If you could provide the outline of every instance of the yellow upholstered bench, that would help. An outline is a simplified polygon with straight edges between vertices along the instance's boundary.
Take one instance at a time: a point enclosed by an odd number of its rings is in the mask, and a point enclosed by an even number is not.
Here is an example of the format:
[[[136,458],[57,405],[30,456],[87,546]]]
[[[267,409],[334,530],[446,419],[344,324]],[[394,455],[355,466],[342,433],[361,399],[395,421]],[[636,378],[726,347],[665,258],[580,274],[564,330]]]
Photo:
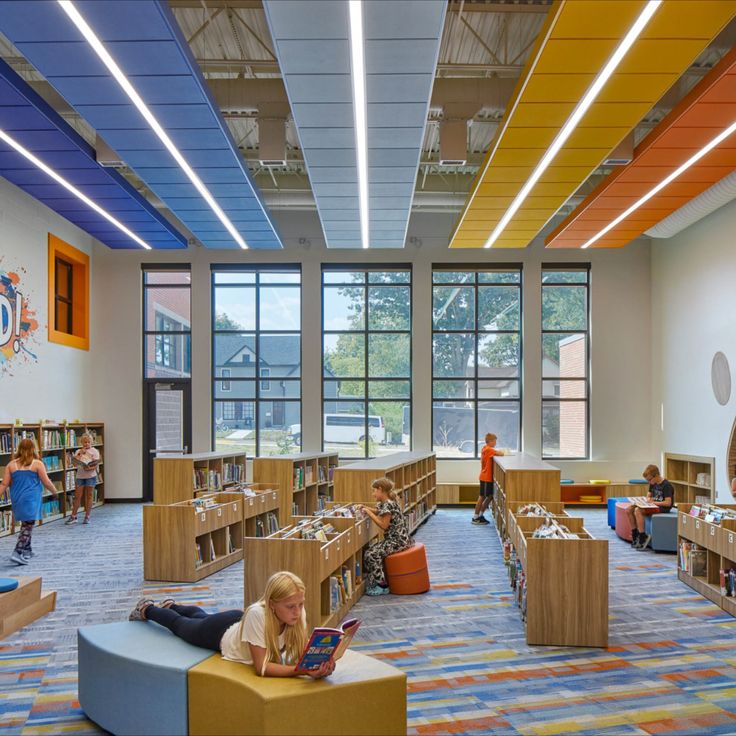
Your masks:
[[[338,662],[334,675],[318,681],[305,677],[292,678],[258,677],[250,666],[223,660],[219,653],[188,669],[189,735],[194,736],[212,735],[280,736],[284,734],[345,735],[406,734],[406,674],[395,667],[349,649]]]

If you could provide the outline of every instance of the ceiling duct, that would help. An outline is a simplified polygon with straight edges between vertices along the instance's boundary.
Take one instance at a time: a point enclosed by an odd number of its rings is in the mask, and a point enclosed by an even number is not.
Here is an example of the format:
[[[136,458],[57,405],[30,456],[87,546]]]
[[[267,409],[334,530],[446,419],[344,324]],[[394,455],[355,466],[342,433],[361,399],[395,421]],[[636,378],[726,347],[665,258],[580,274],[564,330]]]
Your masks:
[[[606,159],[602,163],[603,166],[621,166],[629,164],[633,160],[634,152],[634,132],[632,131],[614,148]]]
[[[463,119],[457,120],[443,120],[439,125],[440,148],[439,164],[442,166],[460,166],[465,165],[467,158],[467,137],[468,129],[467,120]]]
[[[646,231],[645,234],[654,238],[670,238],[736,198],[736,172],[727,176]]]
[[[96,160],[99,165],[111,168],[123,168],[125,164],[120,155],[115,151],[96,133],[95,142]]]
[[[286,167],[287,152],[286,145],[286,119],[282,117],[277,118],[259,116],[258,121],[259,145],[259,162],[262,167]]]

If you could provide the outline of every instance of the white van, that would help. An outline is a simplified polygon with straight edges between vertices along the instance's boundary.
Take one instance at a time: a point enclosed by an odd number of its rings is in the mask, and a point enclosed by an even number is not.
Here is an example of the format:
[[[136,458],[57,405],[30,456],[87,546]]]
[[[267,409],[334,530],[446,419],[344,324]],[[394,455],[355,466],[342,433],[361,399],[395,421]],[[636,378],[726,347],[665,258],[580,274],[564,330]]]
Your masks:
[[[365,419],[363,415],[351,414],[325,414],[323,420],[323,443],[337,443],[352,444],[365,440]],[[386,429],[382,416],[368,415],[369,435],[372,441],[381,444],[386,443]],[[297,444],[301,444],[301,424],[289,425],[288,432]]]

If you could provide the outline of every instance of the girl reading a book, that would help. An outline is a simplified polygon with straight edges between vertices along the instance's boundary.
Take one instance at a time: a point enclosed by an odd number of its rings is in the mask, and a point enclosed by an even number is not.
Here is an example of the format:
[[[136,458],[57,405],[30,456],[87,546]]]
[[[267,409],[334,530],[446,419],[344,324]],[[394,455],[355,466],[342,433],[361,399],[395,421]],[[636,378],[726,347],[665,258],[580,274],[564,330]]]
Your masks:
[[[129,620],[153,621],[165,627],[190,644],[221,652],[225,659],[252,665],[259,676],[291,677],[301,675],[294,670],[307,643],[306,618],[304,609],[305,587],[300,578],[287,570],[273,574],[269,579],[262,597],[245,611],[233,610],[210,614],[195,606],[180,606],[169,598],[157,606],[149,599],[140,599]],[[334,671],[334,661],[330,660],[315,670],[305,673],[316,680],[329,675]]]
[[[67,519],[65,523],[69,525],[77,523],[77,514],[83,495],[85,512],[83,524],[89,524],[93,498],[93,491],[97,483],[98,469],[101,458],[99,451],[92,446],[92,436],[86,432],[80,439],[82,447],[74,453],[73,462],[77,469],[75,483],[75,491],[71,514]]]
[[[413,545],[406,518],[400,506],[398,497],[393,488],[395,484],[388,478],[380,478],[373,482],[372,489],[377,506],[375,510],[366,506],[360,506],[363,510],[384,532],[384,539],[370,546],[364,553],[364,570],[366,577],[366,594],[373,596],[389,593],[383,565],[384,558],[392,554],[406,550]]]
[[[19,536],[10,560],[19,565],[26,565],[34,555],[31,544],[31,536],[35,521],[41,518],[41,511],[43,487],[47,488],[56,500],[57,490],[49,478],[44,464],[39,458],[34,441],[27,438],[20,441],[13,460],[6,466],[0,488],[0,495],[10,487],[10,498],[14,520],[21,523]]]

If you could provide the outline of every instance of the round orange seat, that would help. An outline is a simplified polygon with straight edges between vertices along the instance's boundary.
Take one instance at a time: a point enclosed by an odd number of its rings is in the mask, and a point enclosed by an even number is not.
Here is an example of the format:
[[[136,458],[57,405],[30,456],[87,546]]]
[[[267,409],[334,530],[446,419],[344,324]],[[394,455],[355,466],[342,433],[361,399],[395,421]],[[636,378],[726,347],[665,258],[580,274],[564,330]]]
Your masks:
[[[387,556],[384,560],[385,570],[390,592],[396,595],[411,595],[427,592],[430,588],[430,581],[424,544],[417,543],[403,551]]]

